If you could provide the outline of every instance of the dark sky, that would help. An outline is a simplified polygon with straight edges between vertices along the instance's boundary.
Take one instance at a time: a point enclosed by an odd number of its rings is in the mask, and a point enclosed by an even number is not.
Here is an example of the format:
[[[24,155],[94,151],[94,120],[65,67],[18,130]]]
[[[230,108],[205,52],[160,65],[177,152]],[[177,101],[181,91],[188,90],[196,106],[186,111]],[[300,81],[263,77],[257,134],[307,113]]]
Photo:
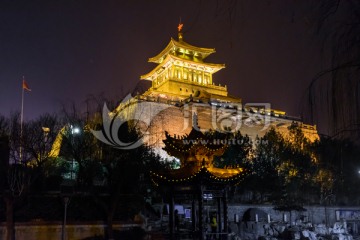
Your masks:
[[[196,46],[214,48],[218,51],[208,58],[207,62],[226,63],[226,68],[214,75],[214,83],[227,84],[230,94],[243,98],[243,102],[270,102],[273,108],[283,110],[294,116],[301,115],[303,98],[308,84],[315,74],[325,67],[320,55],[320,45],[314,34],[309,16],[312,9],[311,1],[254,1],[250,0],[246,1],[184,1],[152,0],[117,1],[70,0],[66,1],[1,1],[0,10],[0,114],[7,115],[12,111],[20,111],[21,103],[21,81],[23,74],[32,92],[25,93],[25,102],[24,115],[25,119],[32,119],[43,113],[59,110],[62,103],[73,101],[82,105],[89,94],[97,95],[102,93],[111,99],[116,99],[133,90],[139,80],[139,76],[151,70],[156,64],[146,62],[166,46],[171,37],[177,38],[177,26],[181,17],[184,27],[184,40]]]

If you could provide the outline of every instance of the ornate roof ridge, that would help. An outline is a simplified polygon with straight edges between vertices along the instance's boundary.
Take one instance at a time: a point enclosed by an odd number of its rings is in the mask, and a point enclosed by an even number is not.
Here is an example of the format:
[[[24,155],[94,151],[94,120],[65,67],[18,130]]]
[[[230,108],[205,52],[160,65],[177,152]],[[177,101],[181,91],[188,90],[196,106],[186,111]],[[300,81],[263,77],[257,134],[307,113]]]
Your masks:
[[[213,74],[214,73],[224,68],[225,68],[225,64],[221,64],[202,62],[196,62],[186,59],[169,54],[168,54],[159,65],[146,74],[140,76],[140,79],[144,80],[148,80],[153,81],[148,77],[150,76],[161,68],[165,69],[164,68],[163,65],[167,63],[170,60],[177,60],[186,62],[189,64],[195,64],[203,66],[204,66],[205,69],[206,67],[214,69],[211,73]]]
[[[195,46],[188,43],[183,40],[178,41],[173,38],[171,38],[171,42],[172,40],[175,44],[179,44],[179,46],[183,46],[194,49],[199,49],[203,51],[204,52],[213,53],[217,52],[215,50],[215,48],[207,48]]]
[[[164,55],[167,55],[175,46],[181,48],[181,47],[185,49],[191,50],[193,51],[202,53],[203,55],[202,59],[204,59],[211,54],[216,52],[215,49],[216,48],[208,48],[198,47],[190,44],[182,40],[181,41],[177,41],[173,38],[171,36],[170,41],[168,44],[160,53],[153,57],[148,60],[150,62],[159,63],[163,59]]]

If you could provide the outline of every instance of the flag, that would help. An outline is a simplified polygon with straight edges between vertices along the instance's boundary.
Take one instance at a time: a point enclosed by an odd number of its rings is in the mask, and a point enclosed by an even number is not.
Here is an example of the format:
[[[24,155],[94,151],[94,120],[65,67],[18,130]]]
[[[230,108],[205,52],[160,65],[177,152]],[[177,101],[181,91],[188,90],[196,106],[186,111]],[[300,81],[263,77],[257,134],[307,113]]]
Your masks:
[[[31,90],[25,80],[23,78],[22,87],[22,88],[28,91],[32,91]]]

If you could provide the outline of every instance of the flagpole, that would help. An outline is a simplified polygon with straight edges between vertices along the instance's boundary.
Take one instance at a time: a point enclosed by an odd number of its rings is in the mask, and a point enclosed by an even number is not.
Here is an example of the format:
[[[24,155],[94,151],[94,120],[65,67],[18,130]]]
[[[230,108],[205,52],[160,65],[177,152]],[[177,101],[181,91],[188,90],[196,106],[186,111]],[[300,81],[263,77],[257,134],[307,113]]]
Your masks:
[[[22,164],[22,150],[24,149],[22,149],[23,127],[23,116],[24,100],[24,83],[25,79],[23,75],[22,86],[22,95],[21,112],[20,129],[20,155],[19,153],[20,157],[20,161],[19,159],[20,164]]]

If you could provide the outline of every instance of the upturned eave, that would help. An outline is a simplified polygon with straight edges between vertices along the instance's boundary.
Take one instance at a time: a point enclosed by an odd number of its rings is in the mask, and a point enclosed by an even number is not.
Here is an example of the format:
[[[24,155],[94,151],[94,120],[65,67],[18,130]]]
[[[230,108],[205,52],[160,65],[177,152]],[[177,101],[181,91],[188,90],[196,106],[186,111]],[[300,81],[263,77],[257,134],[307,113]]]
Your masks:
[[[165,48],[164,50],[163,50],[157,55],[153,57],[148,60],[150,62],[158,63],[162,62],[166,55],[167,55],[173,50],[175,50],[175,48],[182,48],[190,51],[199,53],[202,55],[202,59],[204,59],[208,56],[213,53],[215,53],[215,49],[213,48],[205,48],[194,46],[183,41],[177,41],[172,38],[171,39],[169,43]]]
[[[225,64],[216,64],[212,63],[196,62],[196,63],[190,60],[185,59],[171,55],[167,55],[167,57],[155,68],[150,72],[144,75],[140,76],[141,81],[142,80],[148,80],[152,81],[166,69],[172,65],[173,62],[175,65],[187,67],[192,69],[201,70],[213,74],[222,69],[225,68]]]

